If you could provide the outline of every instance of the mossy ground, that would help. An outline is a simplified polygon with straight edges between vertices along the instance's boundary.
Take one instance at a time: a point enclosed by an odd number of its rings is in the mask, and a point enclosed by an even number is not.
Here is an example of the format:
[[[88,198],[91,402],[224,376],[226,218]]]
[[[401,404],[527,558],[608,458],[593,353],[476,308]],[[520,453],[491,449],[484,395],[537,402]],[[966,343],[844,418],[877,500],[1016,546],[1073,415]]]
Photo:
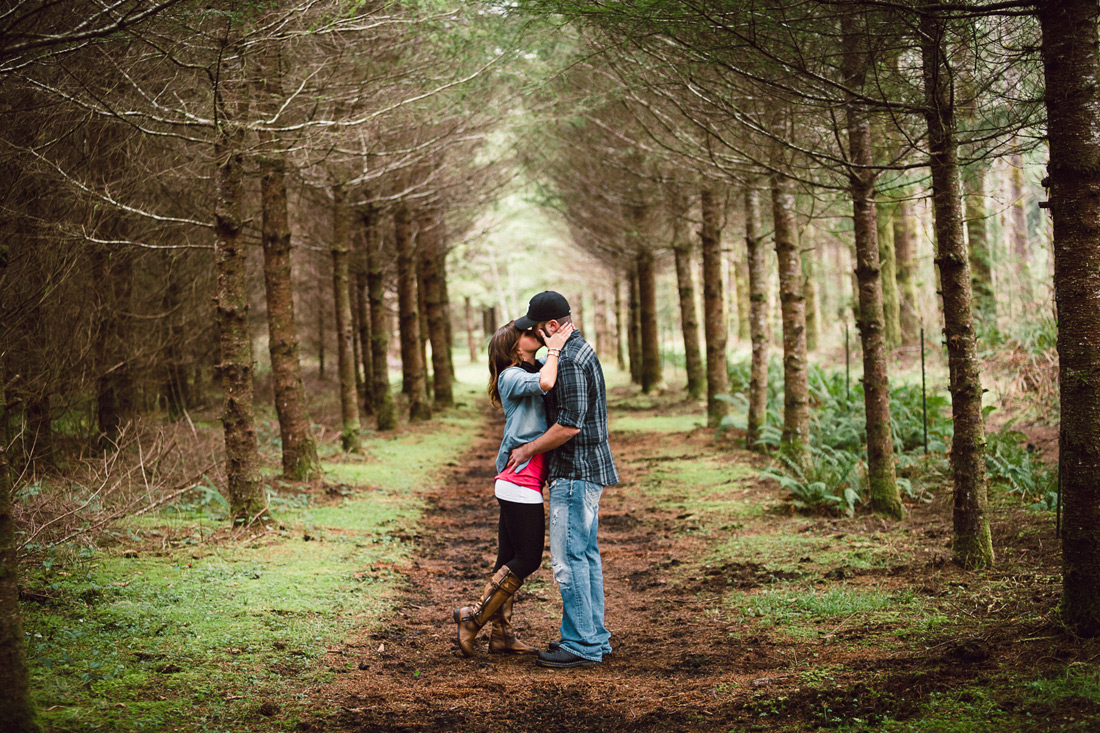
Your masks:
[[[320,489],[282,483],[269,471],[273,524],[236,533],[228,531],[222,505],[209,490],[161,512],[120,521],[103,549],[46,553],[26,568],[25,628],[36,700],[48,730],[140,731],[145,730],[293,730],[313,688],[333,679],[333,648],[353,632],[380,627],[391,612],[424,506],[422,491],[458,460],[481,423],[473,387],[459,387],[460,406],[428,424],[381,435],[366,430],[362,455],[342,455],[334,432],[320,446],[326,484]],[[267,421],[261,428],[261,444],[271,467],[278,466],[277,430]]]
[[[704,450],[701,432],[688,416],[666,414],[680,406],[665,404],[664,413],[651,416],[632,405],[630,414],[613,419],[613,430],[648,432],[650,443],[638,484],[658,509],[674,513],[673,532],[705,538],[691,557],[665,562],[684,590],[713,600],[706,615],[725,627],[728,644],[747,647],[750,656],[761,649],[782,648],[785,662],[748,685],[735,679],[714,686],[716,696],[734,703],[761,723],[750,728],[918,731],[1096,730],[1100,725],[1100,649],[1094,641],[1074,640],[1058,628],[1056,603],[1059,592],[1057,542],[1047,513],[1028,511],[1020,496],[995,488],[991,501],[998,566],[994,569],[969,573],[950,565],[950,482],[942,477],[930,504],[912,503],[907,521],[893,522],[864,515],[844,519],[793,513],[776,484],[762,485],[757,474],[762,458],[742,451],[734,434]]]
[[[331,426],[321,446],[327,485],[313,489],[272,480],[274,524],[262,532],[231,534],[215,499],[201,494],[162,514],[134,518],[117,526],[105,548],[39,556],[29,575],[25,620],[37,699],[50,730],[350,730],[377,729],[552,730],[565,718],[578,730],[1092,731],[1100,724],[1100,645],[1066,636],[1056,623],[1060,580],[1056,541],[1048,514],[1028,510],[1019,497],[996,489],[990,506],[998,566],[970,573],[950,565],[951,488],[942,475],[926,477],[931,502],[912,501],[906,520],[891,522],[862,513],[845,518],[795,513],[777,485],[758,476],[769,459],[743,450],[735,430],[718,437],[703,426],[703,406],[674,391],[642,396],[610,369],[612,445],[624,480],[601,501],[601,539],[608,582],[608,619],[617,653],[595,669],[571,673],[541,671],[527,660],[457,657],[448,605],[480,588],[495,545],[495,515],[490,499],[491,457],[479,370],[462,376],[461,405],[429,422],[385,436],[366,432],[364,457],[340,456]],[[553,578],[545,567],[525,584],[516,610],[521,633],[535,641],[555,634],[561,608]],[[278,458],[270,423],[264,446],[272,466]]]

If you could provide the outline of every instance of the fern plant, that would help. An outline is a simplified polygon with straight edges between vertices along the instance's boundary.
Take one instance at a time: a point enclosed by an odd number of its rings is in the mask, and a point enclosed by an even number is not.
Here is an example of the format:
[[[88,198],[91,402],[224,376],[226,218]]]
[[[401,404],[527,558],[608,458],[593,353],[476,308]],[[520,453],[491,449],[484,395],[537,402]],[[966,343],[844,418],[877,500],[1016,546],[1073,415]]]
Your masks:
[[[863,493],[864,484],[861,473],[862,462],[857,454],[824,446],[809,446],[804,464],[785,455],[779,455],[779,465],[764,469],[761,475],[775,480],[790,493],[791,502],[799,510],[814,512],[853,514],[856,506],[863,502]]]

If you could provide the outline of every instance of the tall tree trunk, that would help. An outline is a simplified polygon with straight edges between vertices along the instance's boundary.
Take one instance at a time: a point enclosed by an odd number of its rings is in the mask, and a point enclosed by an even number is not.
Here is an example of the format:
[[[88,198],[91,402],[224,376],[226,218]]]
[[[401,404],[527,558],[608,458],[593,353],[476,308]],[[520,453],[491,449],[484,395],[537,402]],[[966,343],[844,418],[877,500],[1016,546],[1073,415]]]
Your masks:
[[[361,368],[362,361],[361,338],[362,321],[360,317],[362,308],[358,286],[358,275],[355,263],[354,243],[349,265],[349,293],[351,305],[352,323],[352,359],[354,367],[357,406],[362,416],[364,403],[367,402],[364,378]]]
[[[434,404],[437,409],[450,407],[454,404],[450,363],[448,358],[449,346],[447,339],[447,321],[440,262],[445,256],[440,246],[442,222],[423,214],[419,219],[418,249],[420,281],[424,291],[424,301],[432,351]]]
[[[862,342],[870,504],[874,512],[893,518],[902,518],[903,510],[897,485],[891,425],[882,293],[877,232],[871,127],[866,107],[853,95],[846,107],[851,164],[850,183],[853,211],[859,310],[858,325]],[[855,92],[862,91],[868,65],[865,49],[866,35],[853,16],[846,13],[842,20],[844,51],[842,63],[847,87]]]
[[[966,245],[963,235],[963,212],[953,106],[952,72],[948,66],[944,48],[946,23],[933,12],[926,12],[921,19],[922,52],[937,251],[936,261],[940,275],[954,427],[951,454],[954,483],[954,523],[953,557],[963,567],[974,568],[992,565],[994,558],[987,515],[987,490],[985,478],[985,433],[981,408],[982,389],[971,307],[971,282]]]
[[[749,263],[747,251],[743,249],[734,258],[734,284],[737,290],[738,318],[737,338],[739,342],[751,342],[751,296],[749,284]]]
[[[14,483],[7,452],[11,444],[8,429],[10,417],[7,412],[6,375],[3,356],[0,352],[0,730],[16,733],[37,733],[41,731],[33,704],[26,661],[24,635],[19,604],[19,563],[15,532],[13,503]],[[7,243],[0,244],[0,299],[4,292],[5,270],[7,262]],[[0,333],[8,332],[4,324],[0,324]],[[0,306],[0,315],[6,311]]]
[[[624,325],[627,321],[624,317],[622,293],[622,277],[617,273],[614,279],[614,291],[615,327],[613,332],[615,341],[615,350],[619,369],[623,371],[627,371],[626,352],[624,345]]]
[[[751,450],[759,450],[760,431],[766,423],[768,360],[767,283],[768,279],[766,253],[761,234],[760,192],[756,187],[756,182],[750,181],[744,193],[747,260],[749,273],[751,360],[746,443],[746,447]]]
[[[179,278],[174,275],[172,271],[176,259],[173,253],[166,264],[166,286],[162,302],[162,311],[166,314],[167,332],[162,357],[164,364],[164,393],[169,418],[173,420],[178,419],[186,411],[190,398],[190,393],[185,358],[181,350],[184,340],[184,329],[180,312]]]
[[[310,425],[299,355],[299,339],[296,325],[293,298],[291,250],[291,235],[288,213],[285,155],[275,147],[277,143],[270,133],[261,132],[259,166],[261,179],[262,243],[270,354],[276,411],[278,417],[281,440],[283,476],[289,480],[310,481],[321,479],[321,467]],[[279,80],[277,55],[263,75],[267,85]],[[277,84],[273,89],[267,89],[263,99],[273,101],[281,92]]]
[[[796,231],[793,182],[785,176],[773,173],[771,177],[771,190],[776,252],[778,261],[779,291],[782,323],[784,378],[784,422],[781,440],[783,447],[793,459],[801,463],[805,460],[809,439],[809,402],[805,304],[803,286],[802,263]]]
[[[242,184],[245,105],[243,95],[241,48],[237,39],[226,39],[219,86],[215,89],[215,149],[217,192],[215,206],[215,255],[217,270],[216,312],[219,337],[219,360],[216,371],[220,378],[224,396],[222,417],[226,451],[227,493],[234,522],[248,521],[265,511],[266,502],[259,474],[259,457],[254,425],[253,367],[252,344],[248,328],[248,304],[244,246],[241,240],[243,188]]]
[[[1024,163],[1023,156],[1017,153],[1009,157],[1010,171],[1010,189],[1011,211],[1010,223],[1012,246],[1014,255],[1020,307],[1018,312],[1021,316],[1026,313],[1033,297],[1030,267],[1030,256],[1028,244],[1027,207],[1027,196],[1024,186]]]
[[[880,275],[883,301],[884,335],[887,348],[891,349],[901,345],[899,286],[897,285],[893,217],[893,205],[885,204],[876,204],[877,241],[879,254]]]
[[[342,422],[341,431],[341,443],[344,453],[358,453],[361,449],[361,426],[359,417],[353,333],[354,328],[350,292],[349,262],[350,254],[349,225],[349,212],[346,200],[347,193],[344,184],[335,184],[333,188],[333,225],[330,249],[333,268],[333,294],[337,343],[339,390]]]
[[[919,338],[919,320],[917,308],[917,295],[913,264],[914,230],[914,219],[910,212],[909,202],[903,198],[897,204],[894,215],[893,226],[895,257],[899,295],[899,320],[901,331],[902,343],[908,346],[915,345]]]
[[[378,216],[376,209],[368,208],[361,214],[361,224],[364,230],[364,267],[367,278],[368,298],[370,305],[370,331],[369,346],[372,362],[370,395],[373,403],[377,429],[382,431],[395,429],[397,423],[395,405],[391,392],[388,371],[389,332],[385,307],[385,285]]]
[[[474,323],[471,297],[465,296],[465,319],[467,335],[467,342],[469,353],[469,358],[471,363],[476,363],[478,357],[477,340],[474,333]]]
[[[724,314],[724,298],[722,278],[723,263],[717,203],[712,189],[703,188],[700,195],[701,213],[700,246],[702,263],[703,283],[704,336],[706,347],[707,414],[709,427],[717,427],[728,413],[730,405],[720,397],[727,396],[729,391],[727,353],[728,326]]]
[[[606,358],[611,350],[611,341],[608,323],[608,301],[606,296],[600,294],[598,290],[594,295],[593,310],[594,327],[596,339],[596,348],[597,354],[601,354]]]
[[[442,315],[444,327],[445,343],[443,353],[451,384],[456,380],[456,374],[453,355],[454,345],[453,322],[449,296],[447,262],[447,248],[441,233],[437,239],[437,274],[440,290]]]
[[[642,359],[640,302],[638,268],[637,258],[631,264],[628,274],[629,279],[628,324],[628,345],[631,382],[641,384],[642,380]]]
[[[585,330],[584,309],[584,296],[583,292],[578,292],[575,296],[568,298],[571,308],[571,312],[575,328],[582,331],[583,334]]]
[[[811,224],[805,228],[806,238],[812,246],[802,248],[803,297],[805,301],[806,339],[806,347],[808,352],[813,352],[818,349],[820,333],[820,315],[821,303],[819,299],[817,279],[817,235],[816,230]]]
[[[362,226],[352,241],[356,244],[357,252],[355,259],[356,263],[354,270],[354,286],[359,353],[363,373],[360,398],[363,415],[368,418],[374,416],[374,401],[372,393],[374,362],[371,344],[372,336],[368,277],[366,267],[366,253],[367,241],[366,232]]]
[[[1100,144],[1095,131],[1100,128],[1098,29],[1100,9],[1096,0],[1044,0],[1039,6],[1050,151],[1050,197],[1054,228],[1055,293],[1058,312],[1058,341],[1061,420],[1059,439],[1063,507],[1062,543],[1063,571],[1062,619],[1074,634],[1089,637],[1100,636],[1100,390],[1096,389],[1100,366],[1100,243]]]
[[[685,351],[685,364],[687,380],[686,390],[690,399],[697,400],[704,396],[706,381],[699,340],[699,326],[695,298],[695,288],[692,275],[691,248],[690,239],[682,237],[682,221],[676,220],[681,223],[674,224],[677,233],[674,237],[674,251],[683,339]]]
[[[977,163],[969,168],[964,175],[965,189],[965,225],[968,241],[974,316],[989,326],[995,326],[996,308],[988,220],[986,188],[987,179],[985,163]]]
[[[327,304],[322,301],[317,306],[317,335],[318,357],[318,378],[323,381],[325,377],[325,330],[326,326],[325,317],[325,312]]]
[[[426,378],[421,347],[420,320],[418,309],[418,286],[411,230],[411,216],[406,204],[399,203],[394,215],[398,290],[398,303],[403,384],[403,390],[409,401],[409,420],[418,421],[431,419],[431,407],[426,396]]]
[[[117,245],[105,245],[93,251],[94,285],[98,291],[98,312],[99,330],[96,336],[96,360],[100,373],[97,379],[97,418],[101,448],[108,449],[117,441],[122,423],[132,412],[132,385],[126,348],[128,343],[126,319],[130,309],[133,275],[133,262],[131,253],[119,249]],[[123,233],[115,231],[115,239],[124,239]]]
[[[649,248],[645,247],[638,254],[637,263],[640,315],[641,345],[641,385],[643,393],[648,393],[659,387],[662,379],[661,359],[658,326],[656,296],[656,279],[654,255]]]
[[[431,402],[434,384],[432,376],[428,370],[429,363],[428,346],[430,339],[430,330],[428,325],[426,295],[427,290],[422,276],[423,264],[420,259],[419,234],[415,237],[414,254],[414,267],[416,283],[417,305],[420,338],[418,344],[420,355],[420,362],[423,366],[424,374],[424,384],[426,399]]]

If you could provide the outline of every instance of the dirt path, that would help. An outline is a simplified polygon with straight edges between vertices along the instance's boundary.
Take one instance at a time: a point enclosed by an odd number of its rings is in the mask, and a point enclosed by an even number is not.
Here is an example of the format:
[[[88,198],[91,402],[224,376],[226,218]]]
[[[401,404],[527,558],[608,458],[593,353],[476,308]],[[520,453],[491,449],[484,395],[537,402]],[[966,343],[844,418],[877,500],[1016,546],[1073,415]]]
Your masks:
[[[776,505],[776,491],[744,469],[761,459],[729,445],[716,445],[713,430],[612,432],[612,445],[623,481],[601,501],[600,539],[604,562],[608,625],[616,652],[597,667],[573,670],[538,669],[531,658],[487,655],[487,629],[482,631],[480,654],[471,660],[459,656],[451,609],[471,601],[484,584],[495,555],[497,508],[491,494],[492,466],[501,425],[487,412],[483,435],[428,498],[417,557],[401,569],[408,583],[396,610],[379,631],[351,641],[331,663],[337,681],[313,694],[312,717],[300,730],[411,731],[642,731],[817,730],[855,723],[858,729],[875,730],[879,721],[919,719],[926,704],[958,689],[965,706],[970,685],[998,687],[1006,708],[997,712],[1012,730],[1057,724],[1063,730],[1087,730],[1099,718],[1095,702],[1075,696],[1038,701],[1014,681],[1020,675],[1062,675],[1073,660],[1096,660],[1100,649],[1058,636],[1047,619],[1055,601],[1055,558],[1039,532],[1021,530],[1040,521],[1020,508],[994,520],[1003,567],[976,577],[944,563],[944,542],[950,532],[950,493],[940,493],[932,504],[914,504],[906,521],[892,526],[867,514],[845,519],[795,517],[763,510]],[[546,552],[543,565],[518,593],[514,622],[521,638],[540,647],[558,637],[561,604]],[[702,483],[687,476],[668,494],[668,478],[701,456],[722,476],[742,476],[716,488],[723,502],[741,502],[742,515],[721,519],[721,512],[698,518],[676,506],[697,506]],[[834,598],[886,597],[909,605],[893,613],[823,610],[792,625],[787,611],[806,599],[822,604]],[[636,406],[620,395],[615,409],[650,421],[692,415],[695,406],[664,402]],[[763,619],[729,609],[729,601],[763,604]],[[708,566],[700,560],[729,540],[741,543]],[[994,720],[980,707],[970,713],[990,727]],[[773,623],[787,613],[788,626]]]
[[[696,593],[685,593],[677,573],[681,560],[695,552],[700,541],[672,532],[678,517],[660,511],[631,487],[652,448],[668,436],[615,437],[612,441],[624,482],[606,493],[601,503],[601,547],[605,571],[607,622],[616,652],[596,668],[552,671],[536,667],[531,657],[502,657],[481,652],[475,659],[461,658],[455,645],[451,609],[470,600],[482,586],[495,556],[496,503],[491,497],[492,470],[500,426],[490,421],[482,437],[431,500],[420,545],[424,554],[408,567],[408,588],[394,618],[382,631],[354,641],[345,652],[358,660],[359,671],[345,674],[317,700],[318,725],[357,730],[421,731],[698,729],[731,722],[716,698],[717,675],[728,682],[731,675],[760,678],[782,663],[773,649],[728,644],[723,624],[708,618],[705,610],[717,600],[707,592],[705,579],[695,578]],[[557,637],[561,600],[550,572],[548,551],[543,565],[518,594],[514,622],[521,638],[540,647]]]

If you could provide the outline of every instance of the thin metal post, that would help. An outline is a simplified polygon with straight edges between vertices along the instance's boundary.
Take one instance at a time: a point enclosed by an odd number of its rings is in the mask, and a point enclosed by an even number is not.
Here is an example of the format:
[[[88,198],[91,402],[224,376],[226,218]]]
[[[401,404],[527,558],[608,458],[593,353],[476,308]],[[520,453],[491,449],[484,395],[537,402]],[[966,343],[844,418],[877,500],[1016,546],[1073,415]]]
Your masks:
[[[927,455],[928,451],[928,425],[927,410],[926,387],[925,352],[924,329],[922,324],[920,330],[921,364],[922,388],[923,437],[924,454]]]

